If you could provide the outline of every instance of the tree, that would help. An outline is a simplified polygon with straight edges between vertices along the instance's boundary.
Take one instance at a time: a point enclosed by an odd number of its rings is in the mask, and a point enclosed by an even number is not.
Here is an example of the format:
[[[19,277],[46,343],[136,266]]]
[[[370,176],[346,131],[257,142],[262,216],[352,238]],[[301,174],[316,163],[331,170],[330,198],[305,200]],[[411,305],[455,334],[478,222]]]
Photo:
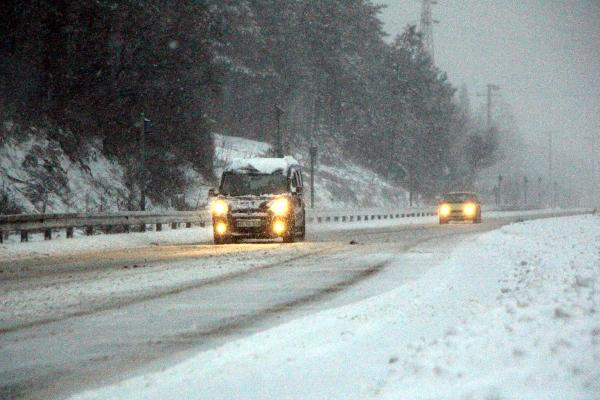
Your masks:
[[[497,129],[493,129],[486,134],[478,133],[470,136],[467,142],[466,149],[467,159],[473,176],[475,175],[483,169],[493,165],[496,161],[496,151],[498,147],[497,136]]]

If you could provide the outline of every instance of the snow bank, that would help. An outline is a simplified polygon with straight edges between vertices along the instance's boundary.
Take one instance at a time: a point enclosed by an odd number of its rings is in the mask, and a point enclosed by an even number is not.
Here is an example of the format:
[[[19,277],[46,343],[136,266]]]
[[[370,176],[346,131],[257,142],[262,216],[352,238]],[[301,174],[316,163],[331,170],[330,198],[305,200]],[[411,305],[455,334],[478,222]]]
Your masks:
[[[166,224],[161,232],[154,231],[113,234],[102,234],[85,237],[82,231],[75,231],[75,239],[66,239],[64,231],[50,241],[45,241],[42,234],[31,235],[31,242],[25,243],[18,243],[19,237],[15,235],[10,235],[10,242],[0,245],[0,262],[19,259],[61,256],[67,256],[105,250],[118,250],[151,246],[178,244],[196,244],[213,240],[212,227],[199,227],[172,229]]]
[[[392,291],[357,303],[309,316],[200,354],[168,369],[129,379],[116,385],[79,394],[74,399],[273,399],[599,399],[600,384],[600,219],[596,216],[578,216],[533,221],[511,225],[466,241],[456,249],[448,260]],[[404,268],[399,259],[391,268]]]
[[[90,143],[82,153],[86,155],[76,162],[69,158],[57,142],[49,140],[44,130],[31,127],[17,135],[11,136],[4,140],[0,148],[0,191],[5,193],[27,213],[51,213],[74,212],[117,211],[123,208],[126,199],[129,195],[129,190],[124,183],[124,173],[120,164],[105,157],[100,150],[101,143]],[[12,124],[10,129],[16,129]]]

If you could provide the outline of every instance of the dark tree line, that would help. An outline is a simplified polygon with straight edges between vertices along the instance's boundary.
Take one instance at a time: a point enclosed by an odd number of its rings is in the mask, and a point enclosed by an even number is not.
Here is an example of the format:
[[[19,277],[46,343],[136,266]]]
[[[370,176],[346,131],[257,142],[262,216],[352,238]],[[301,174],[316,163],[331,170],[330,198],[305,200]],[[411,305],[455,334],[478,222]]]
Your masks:
[[[308,142],[341,147],[348,156],[386,175],[400,184],[426,196],[431,196],[443,190],[469,187],[478,171],[490,165],[496,146],[493,132],[486,132],[473,121],[469,111],[455,96],[456,89],[451,85],[445,74],[434,66],[423,48],[421,37],[414,26],[410,26],[390,44],[386,43],[381,21],[377,18],[381,7],[365,0],[310,0],[287,2],[272,0],[248,0],[233,2],[238,5],[235,19],[224,18],[227,34],[223,38],[224,45],[219,54],[230,64],[221,71],[221,95],[212,114],[220,128],[231,134],[275,142],[275,104],[285,109],[285,132],[293,148],[306,146]]]
[[[179,168],[183,162],[188,162],[202,172],[211,172],[213,147],[204,115],[205,90],[216,90],[211,65],[213,56],[211,38],[220,37],[205,4],[198,2],[182,2],[176,7],[169,1],[48,1],[7,1],[2,8],[0,74],[1,102],[15,117],[27,122],[43,120],[70,130],[72,135],[57,135],[64,148],[74,153],[93,137],[101,139],[105,152],[118,156],[127,167],[132,183],[136,181],[142,112],[153,120],[153,134],[147,138],[149,179],[155,198],[161,200],[185,183]]]
[[[213,147],[210,131],[275,142],[275,105],[285,110],[283,125],[288,145],[299,151],[310,142],[341,147],[346,155],[425,195],[460,184],[468,183],[475,169],[484,167],[494,149],[477,141],[470,117],[456,100],[452,86],[423,50],[421,39],[414,27],[410,27],[391,44],[387,44],[378,15],[380,7],[367,0],[196,0],[180,1],[136,0],[111,1],[9,0],[2,6],[0,33],[0,103],[5,111],[27,120],[43,118],[74,132],[63,146],[75,149],[91,137],[101,138],[106,152],[116,155],[135,172],[136,160],[130,156],[138,147],[141,112],[153,120],[153,134],[148,138],[150,177],[160,199],[173,188],[184,184],[180,167],[186,163],[211,176]]]

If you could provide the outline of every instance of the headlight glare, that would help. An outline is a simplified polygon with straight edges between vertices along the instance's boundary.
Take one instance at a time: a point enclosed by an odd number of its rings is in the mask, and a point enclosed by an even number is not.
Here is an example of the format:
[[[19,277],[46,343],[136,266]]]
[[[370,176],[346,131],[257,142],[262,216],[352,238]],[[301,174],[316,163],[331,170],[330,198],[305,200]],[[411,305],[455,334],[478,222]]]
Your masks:
[[[223,199],[218,199],[213,202],[211,206],[211,210],[213,215],[221,216],[227,214],[229,207],[226,201],[222,200]]]
[[[289,203],[288,199],[284,198],[279,198],[272,201],[269,207],[274,214],[280,216],[287,214],[289,210]]]
[[[475,214],[476,208],[474,204],[465,204],[463,208],[463,213],[468,216],[472,216]]]
[[[282,221],[281,221],[278,220],[274,222],[273,227],[273,232],[278,235],[280,235],[284,233],[286,229],[285,223]]]
[[[443,217],[449,216],[451,211],[451,209],[449,205],[447,204],[442,204],[439,208],[439,215]]]
[[[227,226],[225,223],[221,222],[215,226],[215,230],[218,235],[222,235],[226,233],[227,231]]]

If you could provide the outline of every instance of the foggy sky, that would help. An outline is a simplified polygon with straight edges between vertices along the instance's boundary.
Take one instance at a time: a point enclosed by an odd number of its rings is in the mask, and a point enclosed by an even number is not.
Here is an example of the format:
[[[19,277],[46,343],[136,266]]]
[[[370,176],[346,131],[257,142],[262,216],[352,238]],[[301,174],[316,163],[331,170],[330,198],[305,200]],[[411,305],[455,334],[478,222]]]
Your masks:
[[[524,140],[530,149],[527,157],[535,170],[528,173],[539,174],[545,172],[548,156],[548,132],[553,131],[557,180],[579,180],[582,186],[590,184],[592,159],[591,136],[596,135],[595,163],[598,169],[600,144],[600,0],[440,0],[433,8],[434,19],[441,20],[434,27],[435,57],[437,65],[449,74],[450,81],[457,87],[464,83],[468,87],[473,110],[477,110],[484,104],[485,98],[475,96],[476,92],[484,92],[487,83],[495,83],[501,87],[499,100],[510,105]],[[374,3],[388,5],[381,15],[385,31],[390,34],[390,40],[408,24],[418,24],[420,17],[420,0],[374,0]]]

